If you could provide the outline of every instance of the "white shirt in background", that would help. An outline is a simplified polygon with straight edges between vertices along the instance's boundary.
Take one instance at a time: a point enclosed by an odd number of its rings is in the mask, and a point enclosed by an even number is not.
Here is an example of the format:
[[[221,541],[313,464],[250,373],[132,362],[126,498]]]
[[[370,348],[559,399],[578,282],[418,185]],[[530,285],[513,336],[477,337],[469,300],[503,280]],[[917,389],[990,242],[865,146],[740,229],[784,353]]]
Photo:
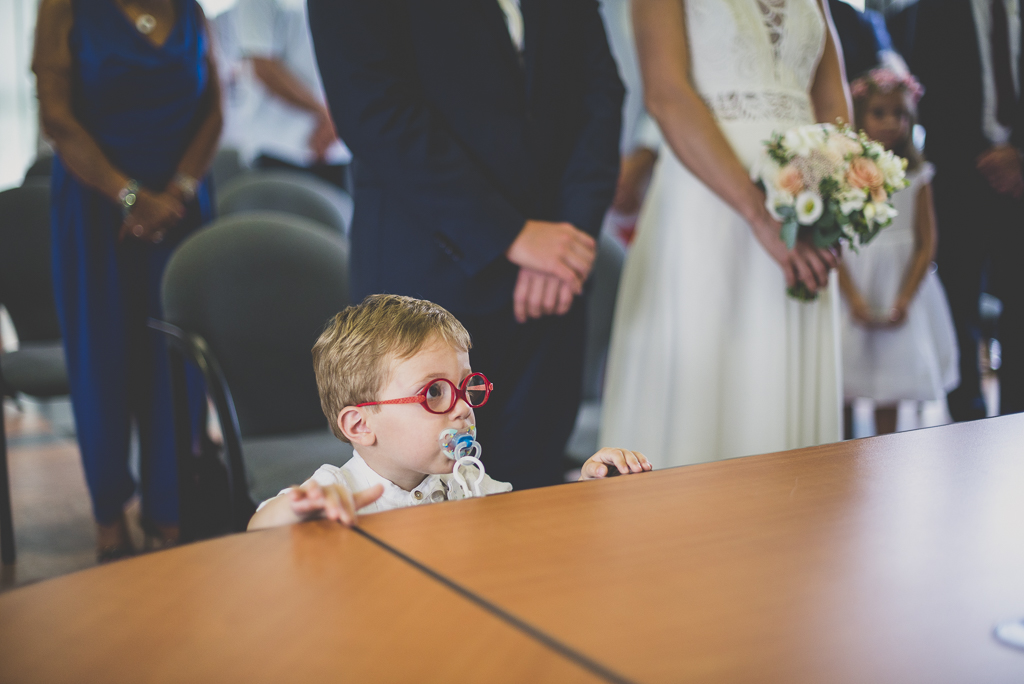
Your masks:
[[[265,58],[278,60],[324,103],[326,99],[315,58],[305,0],[239,0],[233,11],[238,54],[244,58]],[[299,166],[309,166],[316,161],[307,143],[316,126],[316,115],[289,104],[267,90],[250,70],[246,73],[249,80],[246,101],[239,118],[242,157],[249,163],[262,153]],[[349,150],[339,140],[328,149],[325,161],[330,164],[346,164],[352,159]]]
[[[983,100],[982,127],[984,134],[993,145],[1005,144],[1009,141],[1012,131],[998,122],[996,118],[996,91],[992,60],[991,37],[991,0],[971,0],[977,35],[982,71]],[[1008,20],[1011,63],[1015,92],[1019,93],[1019,67],[1021,36],[1021,26],[1018,0],[1004,0]]]
[[[523,51],[525,45],[524,41],[525,37],[524,26],[520,5],[520,0],[497,0],[500,7],[506,18],[506,24],[513,44],[520,53]]]

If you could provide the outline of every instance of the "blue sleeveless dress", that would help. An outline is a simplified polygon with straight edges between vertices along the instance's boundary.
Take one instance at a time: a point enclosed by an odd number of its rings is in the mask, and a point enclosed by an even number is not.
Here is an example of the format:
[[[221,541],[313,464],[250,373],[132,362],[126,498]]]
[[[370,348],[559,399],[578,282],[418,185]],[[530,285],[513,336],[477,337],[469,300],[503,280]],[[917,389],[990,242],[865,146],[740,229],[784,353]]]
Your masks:
[[[168,363],[163,341],[145,326],[149,317],[161,317],[160,286],[164,268],[175,246],[213,216],[210,184],[204,179],[184,218],[158,246],[131,238],[117,242],[122,216],[121,206],[87,186],[65,168],[58,155],[52,177],[53,268],[57,306],[62,325],[78,439],[96,520],[103,525],[115,522],[137,486],[127,463],[132,424],[137,425],[143,474],[143,516],[148,521],[171,525],[178,521],[178,489]],[[176,0],[176,25],[164,45],[157,47],[138,31],[112,0],[73,0],[74,17],[69,39],[73,59],[72,106],[77,119],[93,137],[111,164],[149,190],[159,192],[169,184],[184,153],[207,112],[206,93],[210,74],[207,64],[208,38],[195,0]],[[194,417],[202,411],[203,387],[191,376],[189,385]]]

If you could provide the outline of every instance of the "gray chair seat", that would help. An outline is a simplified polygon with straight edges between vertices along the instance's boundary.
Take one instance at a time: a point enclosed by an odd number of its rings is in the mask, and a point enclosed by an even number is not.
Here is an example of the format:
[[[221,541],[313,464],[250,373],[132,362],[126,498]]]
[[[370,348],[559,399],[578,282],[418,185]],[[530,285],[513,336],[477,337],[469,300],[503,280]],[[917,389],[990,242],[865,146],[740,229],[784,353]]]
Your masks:
[[[286,486],[305,482],[321,465],[328,464],[338,466],[344,465],[352,456],[352,446],[337,439],[326,427],[320,430],[298,433],[242,439],[242,443],[249,482],[249,490],[254,502],[258,503],[276,495]]]
[[[59,341],[49,343],[25,343],[17,350],[0,355],[0,365],[6,388],[11,393],[21,393],[40,398],[49,398],[67,395],[70,390],[63,346]]]

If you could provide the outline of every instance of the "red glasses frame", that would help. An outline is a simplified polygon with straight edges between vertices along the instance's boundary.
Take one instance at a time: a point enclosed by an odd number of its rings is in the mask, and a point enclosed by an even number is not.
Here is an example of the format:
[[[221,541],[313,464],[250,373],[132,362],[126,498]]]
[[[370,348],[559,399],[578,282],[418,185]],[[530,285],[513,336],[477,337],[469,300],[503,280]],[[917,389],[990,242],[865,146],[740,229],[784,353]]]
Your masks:
[[[419,403],[427,412],[434,414],[445,414],[451,411],[456,405],[460,398],[472,408],[477,408],[486,404],[494,385],[481,373],[473,373],[465,378],[459,386],[445,378],[438,378],[425,385],[423,389],[413,396],[381,401],[360,403],[355,407],[363,407],[376,405],[403,404]],[[437,382],[443,382],[448,384],[452,390],[451,395],[452,399],[448,408],[442,411],[433,411],[428,404],[427,393],[432,385]],[[476,404],[471,403],[466,389],[473,377],[483,381],[485,395],[482,401]]]

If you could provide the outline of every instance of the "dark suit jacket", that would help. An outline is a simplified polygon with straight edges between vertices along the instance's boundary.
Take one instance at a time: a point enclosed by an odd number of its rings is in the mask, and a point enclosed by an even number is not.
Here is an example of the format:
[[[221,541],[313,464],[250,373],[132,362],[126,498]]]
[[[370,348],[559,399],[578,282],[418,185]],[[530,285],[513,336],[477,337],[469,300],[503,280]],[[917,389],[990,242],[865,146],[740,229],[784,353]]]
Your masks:
[[[355,156],[355,213],[351,233],[353,295],[356,300],[369,293],[392,292],[430,299],[460,313],[484,313],[510,303],[517,270],[503,255],[527,219],[563,220],[596,236],[612,196],[618,172],[618,146],[623,89],[610,53],[595,0],[522,0],[526,44],[522,60],[513,47],[497,0],[309,0],[309,17],[319,66],[336,128]]]
[[[829,0],[829,8],[842,49],[845,69],[848,80],[852,80],[879,64],[878,54],[881,49],[890,47],[889,39],[884,27],[879,28],[868,13],[858,10],[842,0]]]
[[[918,5],[912,47],[908,60],[911,69],[927,89],[919,105],[920,120],[926,129],[926,153],[941,174],[973,173],[976,157],[991,146],[982,129],[983,95],[980,54],[972,8],[969,0],[921,0]],[[1024,149],[1024,110],[1018,97],[1015,110],[1011,144]],[[1024,69],[1018,72],[1024,76]]]

